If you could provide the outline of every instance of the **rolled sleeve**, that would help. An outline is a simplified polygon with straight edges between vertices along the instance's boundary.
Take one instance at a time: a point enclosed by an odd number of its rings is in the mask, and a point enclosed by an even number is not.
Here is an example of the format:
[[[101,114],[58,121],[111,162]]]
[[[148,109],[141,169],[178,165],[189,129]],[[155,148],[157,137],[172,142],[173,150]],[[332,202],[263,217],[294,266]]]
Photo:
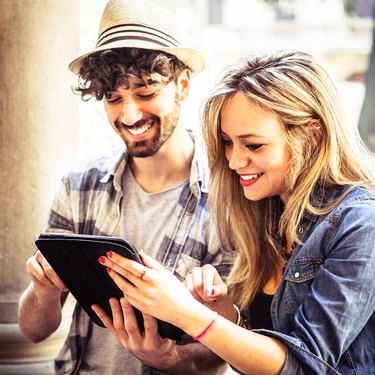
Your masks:
[[[309,351],[303,342],[298,339],[282,333],[274,331],[261,329],[252,331],[270,337],[274,338],[284,343],[286,347],[287,351],[286,359],[280,375],[314,375],[312,374],[321,375],[340,375],[340,373],[320,358]]]

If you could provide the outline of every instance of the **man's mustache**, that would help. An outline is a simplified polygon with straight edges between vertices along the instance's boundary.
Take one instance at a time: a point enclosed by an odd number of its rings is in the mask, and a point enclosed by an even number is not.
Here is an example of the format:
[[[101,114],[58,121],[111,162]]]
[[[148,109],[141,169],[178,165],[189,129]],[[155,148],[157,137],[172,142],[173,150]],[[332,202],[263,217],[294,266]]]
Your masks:
[[[114,123],[116,129],[134,129],[139,128],[149,123],[158,123],[158,119],[155,115],[155,117],[144,119],[138,121],[132,125],[128,125],[124,123],[121,121],[116,120]]]

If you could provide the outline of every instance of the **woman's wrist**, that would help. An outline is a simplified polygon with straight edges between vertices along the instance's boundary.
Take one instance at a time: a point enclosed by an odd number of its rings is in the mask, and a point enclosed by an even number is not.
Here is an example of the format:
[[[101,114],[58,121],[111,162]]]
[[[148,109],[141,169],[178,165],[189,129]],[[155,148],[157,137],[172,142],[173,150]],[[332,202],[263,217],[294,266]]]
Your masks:
[[[213,310],[217,311],[219,315],[233,322],[236,322],[237,317],[237,313],[233,306],[233,302],[231,298],[227,295],[223,297],[218,299],[215,303],[210,306]]]
[[[195,336],[193,336],[193,339],[198,341],[199,340],[200,340],[206,336],[206,335],[216,324],[216,322],[218,317],[218,313],[216,312],[214,312],[214,316],[212,320],[208,325],[199,335]]]
[[[217,315],[217,312],[212,310],[195,300],[192,304],[187,305],[189,310],[185,310],[183,317],[181,315],[181,319],[178,325],[181,329],[194,338],[202,334],[207,328],[214,320]]]
[[[237,313],[237,319],[236,324],[241,327],[244,328],[248,329],[248,323],[246,319],[243,314],[242,314],[237,306],[238,305],[233,304],[233,306]]]

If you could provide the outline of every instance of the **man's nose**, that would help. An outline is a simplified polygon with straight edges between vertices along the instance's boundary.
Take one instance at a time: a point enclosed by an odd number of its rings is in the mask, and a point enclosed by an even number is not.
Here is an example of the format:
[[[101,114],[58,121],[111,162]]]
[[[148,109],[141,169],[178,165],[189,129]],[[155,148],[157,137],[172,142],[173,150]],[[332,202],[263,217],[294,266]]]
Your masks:
[[[135,101],[131,100],[126,100],[128,101],[124,101],[121,120],[124,124],[128,125],[132,125],[136,123],[138,121],[142,119],[142,112],[139,106]]]

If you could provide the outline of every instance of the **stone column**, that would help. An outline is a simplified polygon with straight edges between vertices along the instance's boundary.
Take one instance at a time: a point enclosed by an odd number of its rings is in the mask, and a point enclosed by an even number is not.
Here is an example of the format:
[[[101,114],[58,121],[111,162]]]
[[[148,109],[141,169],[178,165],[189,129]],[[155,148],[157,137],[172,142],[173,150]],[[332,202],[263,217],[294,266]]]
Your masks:
[[[78,99],[71,91],[73,76],[67,69],[68,62],[77,55],[79,42],[79,0],[0,0],[0,7],[0,150],[1,164],[0,205],[1,209],[0,220],[0,374],[51,374],[51,359],[61,345],[64,334],[61,330],[39,345],[27,343],[20,332],[17,323],[17,304],[20,295],[29,282],[25,261],[35,250],[34,240],[45,227],[50,204],[59,180],[74,159],[77,151],[79,130]]]

